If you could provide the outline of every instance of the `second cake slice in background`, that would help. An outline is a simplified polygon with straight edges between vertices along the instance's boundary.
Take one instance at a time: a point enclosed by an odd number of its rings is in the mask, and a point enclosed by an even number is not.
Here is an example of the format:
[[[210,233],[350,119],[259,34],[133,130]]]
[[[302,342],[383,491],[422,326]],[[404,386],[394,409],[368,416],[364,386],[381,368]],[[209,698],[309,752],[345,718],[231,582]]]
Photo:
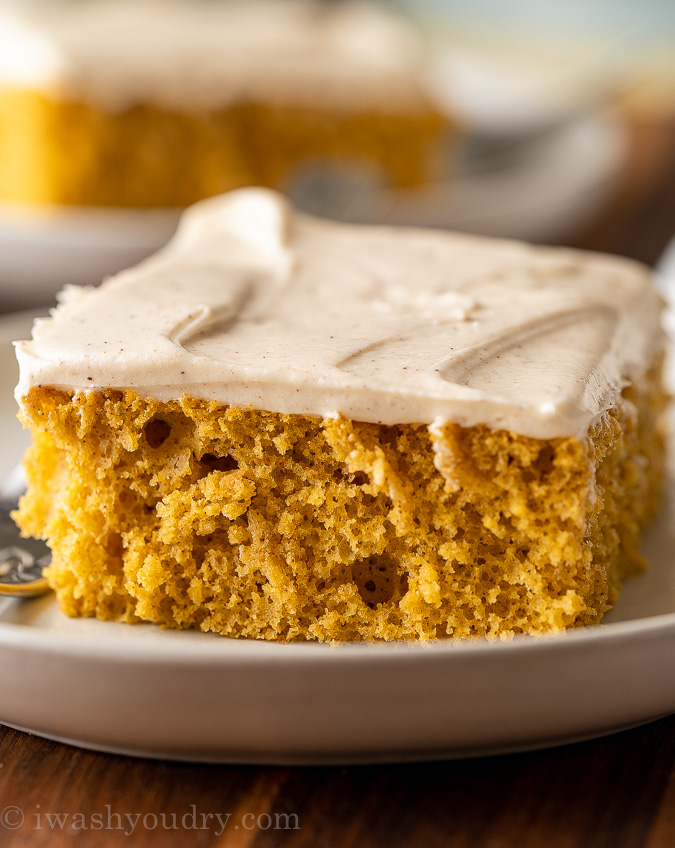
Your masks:
[[[0,200],[15,202],[144,207],[178,207],[229,189],[252,184],[287,189],[294,181],[335,174],[350,185],[412,186],[437,178],[450,125],[423,83],[425,56],[415,27],[380,6],[357,2],[328,4],[306,0],[256,0],[247,3],[200,0],[99,0],[89,3],[67,1],[41,4],[7,3],[0,12]]]

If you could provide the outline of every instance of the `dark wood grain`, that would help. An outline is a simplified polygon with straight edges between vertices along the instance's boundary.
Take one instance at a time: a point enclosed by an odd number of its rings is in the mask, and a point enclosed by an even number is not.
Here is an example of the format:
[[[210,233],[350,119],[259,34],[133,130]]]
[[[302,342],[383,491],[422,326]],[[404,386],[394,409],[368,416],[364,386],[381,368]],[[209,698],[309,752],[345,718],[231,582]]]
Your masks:
[[[567,242],[572,246],[627,256],[650,265],[655,264],[669,240],[675,236],[675,117],[665,118],[659,121],[643,117],[632,119],[627,125],[630,153],[617,189],[600,216],[586,231],[575,235]]]
[[[16,805],[25,815],[24,827],[0,835],[2,846],[128,845],[199,846],[251,846],[255,848],[353,848],[421,846],[425,848],[507,848],[576,848],[671,848],[675,843],[675,717],[609,737],[555,749],[506,756],[448,762],[345,768],[261,768],[163,763],[85,752],[6,729],[0,730],[0,811]],[[77,830],[79,813],[91,829],[99,813],[106,830]],[[50,825],[48,814],[61,816],[66,825]],[[214,815],[232,814],[224,830]],[[166,829],[160,815],[170,827],[176,817],[177,829]]]
[[[675,843],[675,768],[671,768],[668,784],[662,796],[656,817],[654,817],[648,839],[646,841],[646,848],[671,848]]]
[[[83,751],[0,727],[0,817],[12,806],[22,809],[24,825],[14,830],[0,827],[0,847],[65,846],[222,846],[240,848],[498,848],[675,848],[675,716],[645,726],[601,739],[548,750],[498,757],[450,762],[342,768],[263,768],[163,763]],[[653,264],[675,231],[675,121],[642,119],[631,124],[632,153],[620,186],[602,216],[586,232],[576,234],[568,244],[619,253]],[[108,825],[108,813],[113,828],[74,831],[79,823]],[[50,826],[47,814],[67,816],[63,829]],[[215,815],[232,815],[223,831]],[[132,833],[126,815],[138,817]],[[170,827],[175,813],[177,829],[166,829],[160,815]]]

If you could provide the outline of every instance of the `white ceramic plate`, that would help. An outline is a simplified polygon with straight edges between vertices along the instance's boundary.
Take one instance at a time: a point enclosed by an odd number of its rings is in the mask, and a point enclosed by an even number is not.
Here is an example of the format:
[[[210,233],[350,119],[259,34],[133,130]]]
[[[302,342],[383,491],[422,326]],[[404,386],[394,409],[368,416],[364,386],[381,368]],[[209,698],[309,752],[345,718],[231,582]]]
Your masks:
[[[626,139],[622,124],[599,114],[575,119],[547,132],[538,133],[515,141],[511,138],[469,139],[458,155],[455,172],[450,179],[409,190],[329,192],[308,191],[300,197],[302,207],[311,212],[350,222],[439,227],[488,236],[514,238],[540,242],[557,240],[585,224],[598,212],[614,188],[626,155]]]
[[[0,721],[38,734],[92,748],[168,758],[251,763],[336,763],[461,756],[545,745],[606,733],[675,711],[675,563],[672,544],[675,484],[671,478],[668,511],[649,535],[647,551],[653,566],[647,575],[629,582],[618,604],[604,625],[550,638],[520,638],[500,644],[483,641],[426,645],[384,644],[329,646],[313,644],[279,644],[227,639],[202,633],[163,631],[148,625],[132,626],[66,618],[57,611],[52,596],[34,601],[3,600],[0,605]],[[26,441],[14,418],[12,389],[16,376],[10,340],[25,336],[30,325],[25,315],[0,323],[0,475],[13,468]]]
[[[615,184],[625,158],[626,146],[623,129],[617,122],[601,116],[577,117],[559,126],[547,127],[519,139],[489,135],[468,139],[455,164],[451,179],[409,191],[381,190],[370,173],[328,175],[321,169],[298,176],[288,191],[296,204],[312,213],[351,222],[445,227],[479,234],[554,242],[592,218],[606,201]],[[174,231],[179,211],[76,208],[43,209],[0,203],[0,306],[11,309],[52,302],[56,292],[66,284],[97,284],[102,278],[136,263],[162,246]]]

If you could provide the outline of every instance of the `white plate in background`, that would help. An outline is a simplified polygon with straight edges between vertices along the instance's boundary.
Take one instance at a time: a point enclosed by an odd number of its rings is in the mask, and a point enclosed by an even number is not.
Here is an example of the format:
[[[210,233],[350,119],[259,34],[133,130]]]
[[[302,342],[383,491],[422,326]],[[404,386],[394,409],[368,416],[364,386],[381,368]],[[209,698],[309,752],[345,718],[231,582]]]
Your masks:
[[[97,284],[105,277],[137,263],[158,249],[170,238],[177,224],[179,212],[174,210],[117,209],[76,207],[32,207],[27,205],[0,203],[0,310],[19,309],[35,304],[52,305],[56,293],[66,284],[85,285]]]
[[[355,192],[342,208],[334,208],[331,216],[348,222],[439,227],[487,236],[512,238],[538,242],[554,242],[588,223],[606,202],[614,189],[626,156],[627,144],[624,128],[618,121],[601,114],[578,119],[555,130],[514,144],[510,141],[467,145],[460,155],[457,174],[449,180],[405,191]],[[303,206],[318,214],[326,214],[331,205],[323,207],[309,198]]]
[[[650,533],[645,548],[653,566],[647,574],[628,582],[614,610],[600,626],[545,638],[520,637],[508,642],[469,641],[428,644],[351,644],[334,647],[317,644],[280,644],[222,638],[211,634],[162,630],[154,626],[69,619],[59,613],[52,595],[33,601],[0,599],[0,721],[48,737],[95,749],[174,759],[250,763],[353,763],[452,757],[523,749],[598,735],[675,712],[675,546],[675,471],[670,471],[668,508]],[[12,390],[17,374],[10,341],[28,334],[31,322],[25,315],[0,322],[0,474],[14,467],[27,440],[16,419]]]

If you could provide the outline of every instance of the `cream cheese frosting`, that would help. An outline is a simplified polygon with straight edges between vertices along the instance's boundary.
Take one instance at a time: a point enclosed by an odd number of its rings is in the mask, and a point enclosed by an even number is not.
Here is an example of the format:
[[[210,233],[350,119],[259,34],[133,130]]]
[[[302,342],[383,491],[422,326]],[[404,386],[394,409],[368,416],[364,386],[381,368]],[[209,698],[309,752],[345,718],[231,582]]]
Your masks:
[[[180,109],[216,108],[247,101],[290,102],[306,106],[345,105],[351,108],[419,108],[423,51],[416,32],[407,22],[385,9],[357,0],[332,4],[300,0],[224,0],[113,0],[45,2],[7,1],[0,8],[0,85],[52,91],[58,96],[95,105],[108,111],[120,111],[139,102]]]
[[[36,320],[32,340],[17,343],[20,377],[17,400],[38,385],[78,391],[124,388],[164,401],[186,395],[281,413],[332,416],[385,424],[423,423],[435,428],[449,420],[465,426],[484,424],[538,438],[583,437],[595,419],[614,404],[627,380],[644,372],[661,343],[660,302],[645,268],[625,259],[436,231],[338,224],[296,213],[279,194],[263,189],[245,189],[197,203],[185,213],[174,239],[156,255],[94,288],[67,288],[51,318]]]

